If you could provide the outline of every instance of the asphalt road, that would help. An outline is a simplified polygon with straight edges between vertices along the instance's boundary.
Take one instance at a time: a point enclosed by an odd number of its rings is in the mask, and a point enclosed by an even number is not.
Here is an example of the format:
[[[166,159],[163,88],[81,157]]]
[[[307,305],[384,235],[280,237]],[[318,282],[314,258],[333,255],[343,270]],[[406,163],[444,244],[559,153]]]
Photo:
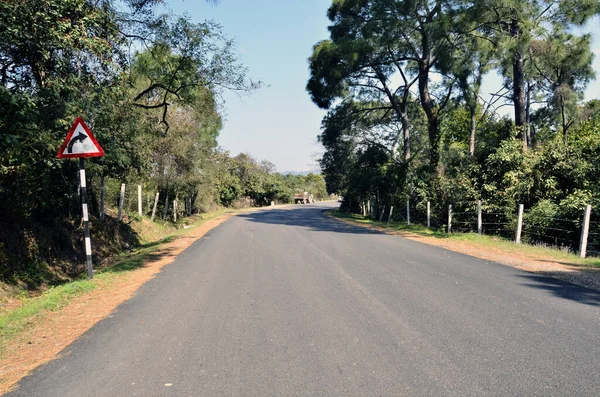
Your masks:
[[[67,348],[62,357],[36,370],[10,396],[394,396],[600,396],[600,294],[562,282],[397,237],[379,234],[323,217],[324,205],[308,205],[264,211],[233,218],[195,243],[129,301]]]

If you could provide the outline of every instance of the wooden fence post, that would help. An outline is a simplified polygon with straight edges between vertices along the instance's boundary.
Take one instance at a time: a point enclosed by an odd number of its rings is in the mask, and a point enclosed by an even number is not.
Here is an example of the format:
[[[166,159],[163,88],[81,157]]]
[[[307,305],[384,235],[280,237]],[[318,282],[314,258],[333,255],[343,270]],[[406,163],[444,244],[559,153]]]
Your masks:
[[[431,227],[430,216],[430,201],[427,201],[427,227],[429,228]]]
[[[173,202],[173,221],[176,222],[177,222],[177,218],[178,202],[178,196],[176,196],[175,200]]]
[[[452,205],[449,205],[448,210],[448,228],[447,232],[450,233],[451,233],[452,229]]]
[[[155,198],[155,200],[151,217],[151,221],[153,222],[155,217],[157,206],[159,198],[159,192],[157,192]]]
[[[516,235],[516,242],[517,244],[521,244],[522,225],[523,221],[523,216],[524,206],[523,204],[519,204],[518,211],[518,217]]]
[[[124,202],[125,194],[125,189],[126,185],[124,183],[121,185],[120,196],[118,212],[118,221],[121,221],[122,219],[123,206]]]
[[[586,258],[589,229],[589,226],[591,214],[591,205],[586,205],[585,209],[583,222],[580,243],[580,250],[579,254],[580,258]]]
[[[387,222],[390,222],[392,218],[393,208],[395,207],[391,206],[390,209],[389,216],[387,220]]]
[[[481,200],[478,200],[478,234],[482,234],[482,204]]]

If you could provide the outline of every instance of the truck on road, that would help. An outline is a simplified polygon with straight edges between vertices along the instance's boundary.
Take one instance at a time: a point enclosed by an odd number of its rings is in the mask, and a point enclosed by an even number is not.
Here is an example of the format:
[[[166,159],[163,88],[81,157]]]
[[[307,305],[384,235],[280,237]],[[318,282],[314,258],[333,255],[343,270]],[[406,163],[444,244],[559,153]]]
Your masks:
[[[297,192],[294,196],[294,203],[297,204],[303,204],[314,203],[314,199],[313,195],[308,192]]]

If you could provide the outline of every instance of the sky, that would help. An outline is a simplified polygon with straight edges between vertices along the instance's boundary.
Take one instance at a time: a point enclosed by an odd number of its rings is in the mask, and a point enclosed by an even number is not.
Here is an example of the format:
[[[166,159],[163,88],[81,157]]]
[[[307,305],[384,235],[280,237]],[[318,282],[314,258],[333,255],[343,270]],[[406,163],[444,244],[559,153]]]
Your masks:
[[[215,6],[201,0],[168,0],[169,7],[177,14],[188,13],[194,22],[213,20],[221,24],[224,33],[236,40],[239,59],[249,70],[251,79],[262,80],[266,87],[242,99],[231,93],[225,93],[225,122],[219,138],[219,145],[230,151],[233,156],[243,151],[259,159],[274,163],[278,172],[318,170],[317,157],[323,151],[317,141],[321,120],[325,113],[313,104],[305,89],[309,76],[307,59],[311,55],[313,46],[319,41],[328,37],[326,12],[332,0],[286,0],[282,1],[264,0],[222,0]]]
[[[225,34],[236,41],[239,61],[249,69],[249,78],[264,81],[265,87],[246,97],[240,98],[235,94],[225,92],[224,97],[224,125],[219,137],[218,144],[234,155],[243,152],[261,160],[267,160],[274,163],[278,172],[319,170],[317,160],[323,150],[317,139],[325,112],[312,103],[305,87],[309,77],[308,59],[316,42],[328,38],[326,12],[332,0],[220,0],[216,6],[201,0],[168,0],[168,7],[176,14],[187,14],[195,23],[213,19],[221,25]],[[594,18],[579,32],[591,32],[593,36],[592,47],[596,55],[594,69],[600,75],[600,22]],[[492,73],[484,81],[481,93],[497,91],[502,78]],[[584,100],[600,98],[600,80],[589,83]],[[512,114],[512,107],[507,106],[502,109],[501,114]]]

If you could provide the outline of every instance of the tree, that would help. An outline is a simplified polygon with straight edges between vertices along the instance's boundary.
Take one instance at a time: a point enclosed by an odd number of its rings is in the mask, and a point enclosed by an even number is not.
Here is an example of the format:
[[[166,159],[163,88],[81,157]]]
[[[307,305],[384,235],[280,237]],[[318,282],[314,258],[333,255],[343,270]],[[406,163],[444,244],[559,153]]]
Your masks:
[[[132,65],[130,82],[135,92],[132,102],[134,106],[149,110],[160,110],[162,114],[161,123],[165,126],[164,134],[168,132],[167,114],[170,107],[179,104],[202,107],[206,102],[205,95],[219,95],[224,89],[243,93],[248,93],[261,87],[262,83],[247,79],[247,69],[238,63],[234,51],[234,42],[223,35],[216,23],[206,23],[194,24],[184,18],[180,18],[161,28],[161,35],[149,49],[135,55]]]
[[[67,263],[76,254],[73,221],[80,213],[75,162],[56,160],[57,149],[76,116],[82,116],[105,148],[106,156],[88,161],[88,184],[90,196],[90,214],[98,214],[93,205],[98,176],[127,180],[155,184],[162,189],[194,196],[205,185],[216,186],[208,171],[214,163],[216,140],[221,124],[219,98],[224,89],[247,93],[261,85],[248,79],[246,69],[235,60],[232,40],[225,37],[216,23],[193,24],[187,19],[159,13],[161,0],[59,0],[8,0],[0,2],[0,203],[2,239],[10,244],[0,244],[0,257],[10,259],[8,266],[0,266],[0,277],[12,277],[23,272],[37,272],[39,263]]]
[[[333,3],[329,10],[331,40],[322,42],[317,45],[311,58],[311,77],[307,87],[315,102],[320,106],[328,108],[335,98],[343,97],[348,93],[354,98],[360,98],[367,93],[371,94],[367,102],[387,103],[387,108],[394,111],[403,124],[404,137],[407,137],[408,125],[407,106],[413,84],[417,85],[420,103],[427,118],[430,149],[430,164],[432,171],[439,174],[440,142],[439,118],[451,95],[455,79],[442,73],[440,84],[431,85],[431,75],[436,71],[443,71],[441,64],[444,60],[452,57],[455,49],[464,38],[466,34],[458,22],[466,9],[461,2],[443,1],[404,1],[380,0],[369,2],[353,0]],[[389,85],[395,75],[399,75],[397,88]]]
[[[395,158],[401,138],[403,145],[403,157],[405,162],[410,159],[410,124],[408,116],[408,108],[411,98],[410,89],[417,82],[416,78],[409,78],[407,70],[408,65],[402,54],[403,49],[398,41],[386,40],[378,29],[376,18],[360,19],[355,13],[362,13],[359,2],[336,3],[329,9],[329,17],[333,24],[330,28],[331,40],[322,41],[316,45],[310,59],[311,77],[307,85],[307,89],[316,105],[328,110],[337,98],[344,98],[351,101],[364,104],[364,106],[355,106],[354,113],[357,119],[370,116],[375,113],[382,119],[393,113],[401,127],[393,132],[391,152]],[[397,83],[393,82],[392,77],[397,73],[400,77]],[[374,122],[372,124],[388,124]]]
[[[590,34],[578,37],[560,30],[554,32],[545,39],[535,41],[531,43],[532,62],[537,73],[537,78],[547,99],[551,112],[557,116],[563,136],[564,142],[567,143],[568,130],[575,123],[579,109],[578,103],[583,97],[583,91],[586,85],[594,76],[594,71],[592,67],[593,55],[590,49],[591,41]]]
[[[508,86],[512,88],[512,98],[515,114],[515,123],[522,141],[525,150],[529,144],[527,137],[528,119],[527,59],[533,42],[539,37],[544,36],[546,32],[554,26],[561,25],[565,28],[575,25],[582,25],[591,17],[600,11],[600,2],[593,0],[576,1],[572,0],[530,0],[524,1],[502,0],[482,0],[474,2],[476,13],[482,21],[481,26],[483,34],[493,39],[497,46],[502,49],[502,71],[507,80]]]

